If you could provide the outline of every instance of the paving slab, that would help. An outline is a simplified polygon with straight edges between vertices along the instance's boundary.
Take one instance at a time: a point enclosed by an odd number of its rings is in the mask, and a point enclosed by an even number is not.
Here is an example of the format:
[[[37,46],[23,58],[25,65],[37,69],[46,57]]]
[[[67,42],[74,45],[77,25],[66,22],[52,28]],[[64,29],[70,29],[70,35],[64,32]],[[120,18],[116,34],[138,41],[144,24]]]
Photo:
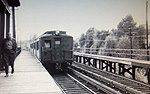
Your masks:
[[[0,94],[63,94],[60,89],[54,81],[54,80],[45,69],[37,59],[27,51],[22,51],[20,55],[16,58],[15,63],[15,70],[14,74],[9,73],[9,75],[8,77],[4,77],[5,75],[5,73],[3,72],[0,73]],[[11,67],[9,67],[9,71],[11,72]]]

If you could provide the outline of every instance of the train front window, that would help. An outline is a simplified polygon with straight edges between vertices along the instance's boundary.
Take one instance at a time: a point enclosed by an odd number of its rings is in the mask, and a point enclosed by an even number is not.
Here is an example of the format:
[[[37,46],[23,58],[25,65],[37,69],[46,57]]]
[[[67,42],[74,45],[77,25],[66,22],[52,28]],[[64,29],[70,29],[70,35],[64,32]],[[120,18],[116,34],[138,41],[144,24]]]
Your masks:
[[[45,48],[51,48],[51,41],[49,40],[45,40],[44,45]]]

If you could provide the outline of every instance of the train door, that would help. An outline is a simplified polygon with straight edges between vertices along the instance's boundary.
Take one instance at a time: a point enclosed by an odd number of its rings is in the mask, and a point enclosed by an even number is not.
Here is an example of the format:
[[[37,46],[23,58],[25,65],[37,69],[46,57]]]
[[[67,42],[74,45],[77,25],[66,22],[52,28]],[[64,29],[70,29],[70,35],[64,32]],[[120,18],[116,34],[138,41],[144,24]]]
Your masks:
[[[55,38],[54,47],[54,52],[55,50],[54,55],[54,60],[57,61],[61,61],[62,59],[61,45],[61,38]]]
[[[63,42],[64,40],[63,44],[64,56],[65,60],[72,61],[73,59],[73,38],[71,37],[64,37]]]
[[[44,61],[47,62],[51,61],[51,40],[49,39],[44,39],[43,44],[43,49],[42,47],[43,52],[42,56]]]

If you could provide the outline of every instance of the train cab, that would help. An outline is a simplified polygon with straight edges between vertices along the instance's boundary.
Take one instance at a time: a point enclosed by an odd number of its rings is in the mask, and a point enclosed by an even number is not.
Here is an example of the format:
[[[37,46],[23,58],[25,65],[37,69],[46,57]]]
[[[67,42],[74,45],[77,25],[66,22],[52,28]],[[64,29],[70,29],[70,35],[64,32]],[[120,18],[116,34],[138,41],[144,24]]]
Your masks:
[[[66,66],[67,63],[71,63],[73,60],[73,37],[71,36],[66,35],[66,32],[62,31],[58,31],[60,32],[58,33],[55,31],[49,31],[45,32],[42,36],[40,36],[38,40],[37,45],[40,48],[37,50],[35,50],[39,52],[33,52],[36,53],[37,57],[41,62],[41,63],[45,64],[54,65],[58,68],[61,68],[62,64],[64,66]]]

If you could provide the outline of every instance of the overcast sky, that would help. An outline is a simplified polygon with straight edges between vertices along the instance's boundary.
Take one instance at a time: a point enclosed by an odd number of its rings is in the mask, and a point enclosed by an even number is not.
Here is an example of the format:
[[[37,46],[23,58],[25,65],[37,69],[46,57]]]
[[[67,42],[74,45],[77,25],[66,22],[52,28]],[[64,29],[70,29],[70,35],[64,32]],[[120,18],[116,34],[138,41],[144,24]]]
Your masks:
[[[114,28],[115,29],[119,23],[126,15],[131,14],[133,17],[135,22],[137,22],[137,25],[144,24],[145,24],[145,8],[146,0],[27,0],[20,0],[21,4],[21,6],[16,9],[16,27],[17,35],[19,35],[19,40],[29,40],[31,36],[35,34],[40,35],[46,31],[55,30],[66,30],[68,35],[73,35],[74,39],[80,37],[81,34],[86,32],[90,27],[93,27],[99,30],[110,30]],[[149,9],[150,7],[150,0],[146,1],[149,1]],[[150,9],[149,10],[149,15],[150,13]],[[149,23],[150,25],[150,20]]]

